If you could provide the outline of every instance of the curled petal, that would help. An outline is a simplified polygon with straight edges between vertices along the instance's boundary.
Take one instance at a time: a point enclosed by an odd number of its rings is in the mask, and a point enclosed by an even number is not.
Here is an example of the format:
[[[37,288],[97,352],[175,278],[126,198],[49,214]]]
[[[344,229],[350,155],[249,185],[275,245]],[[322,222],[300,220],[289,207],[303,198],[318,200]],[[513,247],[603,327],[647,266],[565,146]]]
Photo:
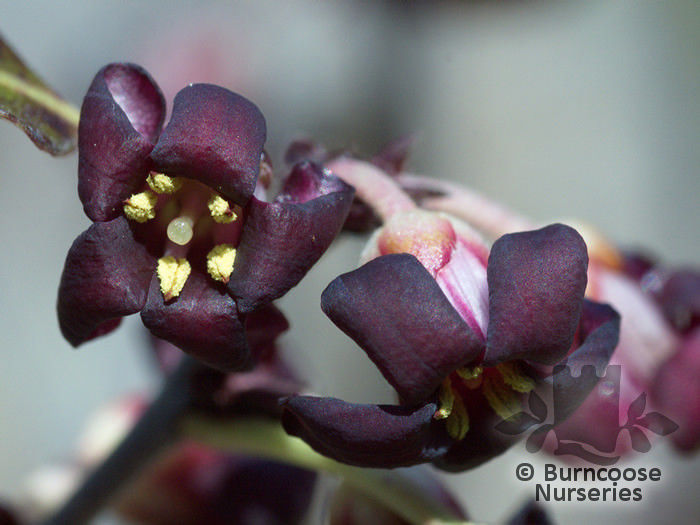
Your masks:
[[[273,203],[262,202],[253,196],[246,210],[246,221],[237,251],[235,264],[228,286],[242,312],[248,312],[283,295],[298,283],[329,246],[340,230],[352,201],[352,188],[333,176],[325,173],[320,167],[307,163],[302,163],[295,168],[281,196]]]
[[[555,364],[564,357],[572,344],[580,316],[582,301],[587,280],[586,273],[588,260],[585,242],[574,229],[559,223],[538,230],[504,235],[494,244],[489,258],[487,270],[489,293],[489,323],[487,337],[487,348],[484,364],[490,366],[512,359],[524,359],[544,364]]]
[[[555,367],[552,375],[543,382],[546,388],[553,389],[555,400],[555,423],[559,424],[568,418],[583,402],[604,375],[606,367],[618,343],[620,327],[620,315],[608,305],[585,300],[583,306],[579,331],[582,343],[566,360]]]
[[[549,399],[553,389],[555,398],[554,406],[555,423],[559,423],[568,417],[584,400],[598,382],[617,343],[619,331],[619,315],[609,306],[586,301],[582,311],[582,321],[579,333],[584,340],[582,345],[568,357],[567,361],[554,368],[554,375],[539,380],[535,391],[541,398]],[[447,471],[455,472],[473,468],[506,451],[520,436],[509,435],[503,431],[502,419],[498,417],[481,396],[467,397],[467,408],[470,418],[470,428],[464,439],[454,443],[445,454],[433,462],[437,467]],[[547,425],[538,427],[536,431],[543,440],[551,427]]]
[[[227,371],[239,370],[248,364],[250,354],[242,322],[239,318],[235,302],[224,292],[214,287],[202,273],[194,271],[189,276],[180,295],[174,300],[165,303],[157,276],[153,276],[148,293],[148,298],[141,314],[143,322],[153,335],[172,343],[188,353],[215,368]]]
[[[60,327],[65,338],[74,346],[109,332],[117,326],[121,317],[138,312],[145,304],[149,283],[156,263],[144,247],[135,241],[133,233],[124,217],[120,217],[109,222],[95,223],[75,240],[68,253],[60,283],[57,308]]]
[[[220,87],[207,84],[194,84],[183,89],[175,97],[172,116],[151,155],[159,170],[171,176],[183,176],[197,180],[209,186],[237,204],[245,205],[255,190],[266,133],[265,120],[258,108],[246,98]]]
[[[323,310],[335,324],[361,346],[406,403],[415,404],[425,400],[433,393],[448,374],[457,368],[477,360],[483,352],[483,344],[452,306],[428,271],[410,254],[391,254],[374,259],[360,268],[337,278],[323,291],[321,305]]]
[[[294,396],[284,401],[282,422],[285,429],[289,434],[300,437],[318,452],[342,462],[364,467],[391,468],[412,465],[427,461],[439,454],[440,450],[433,447],[433,415],[437,408],[435,404],[427,404],[417,408],[395,406],[351,404],[338,399],[303,396]]]
[[[465,399],[466,409],[469,416],[469,429],[463,439],[453,442],[446,453],[435,459],[432,463],[439,469],[450,472],[459,472],[474,468],[490,460],[508,450],[524,434],[516,435],[511,435],[499,429],[504,420],[497,415],[483,396],[470,396]]]
[[[94,221],[105,221],[113,219],[121,212],[121,203],[137,190],[146,178],[150,164],[149,156],[162,125],[165,113],[165,104],[161,91],[145,70],[133,64],[111,64],[99,70],[90,87],[82,104],[79,127],[79,173],[78,192],[86,214]]]

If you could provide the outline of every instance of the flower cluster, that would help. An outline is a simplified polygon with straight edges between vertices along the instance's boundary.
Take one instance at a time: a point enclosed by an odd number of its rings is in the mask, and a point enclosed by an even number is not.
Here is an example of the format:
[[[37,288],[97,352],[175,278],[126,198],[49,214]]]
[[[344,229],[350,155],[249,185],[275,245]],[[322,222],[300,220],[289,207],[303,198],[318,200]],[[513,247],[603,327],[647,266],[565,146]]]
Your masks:
[[[476,465],[504,451],[514,441],[494,428],[501,421],[519,413],[526,393],[557,380],[569,405],[564,410],[572,413],[598,381],[595,373],[581,373],[587,364],[602,372],[618,340],[619,316],[608,306],[583,300],[588,260],[585,243],[573,228],[557,224],[539,230],[503,235],[489,251],[471,227],[447,216],[388,202],[383,194],[384,226],[375,233],[363,257],[371,260],[360,268],[335,279],[322,294],[322,308],[330,319],[361,346],[399,395],[399,405],[359,405],[331,398],[296,396],[285,400],[283,422],[287,431],[306,440],[316,450],[344,462],[369,467],[397,467],[429,461],[446,470],[462,470]],[[360,161],[342,160],[332,165],[333,170],[347,180],[364,179],[373,168]],[[572,374],[580,377],[567,382],[562,375]]]
[[[601,382],[572,417],[558,427],[557,434],[594,446],[600,451],[620,456],[632,447],[640,451],[648,450],[649,440],[630,428],[640,407],[658,411],[672,421],[662,425],[645,421],[646,429],[655,434],[665,434],[671,431],[670,439],[680,451],[693,451],[700,445],[700,382],[697,378],[700,371],[700,274],[696,268],[671,269],[658,265],[646,254],[623,251],[592,226],[577,221],[573,223],[586,241],[590,258],[586,298],[611,304],[621,313],[620,341],[609,364],[619,366],[620,375],[617,388],[607,382]],[[397,180],[405,190],[418,197],[420,204],[429,209],[449,212],[469,222],[493,238],[508,232],[535,227],[532,221],[495,202],[465,187],[432,178],[404,173],[398,175]],[[622,429],[629,430],[629,439],[617,439]],[[621,421],[618,412],[628,416],[626,424]]]
[[[275,199],[267,197],[276,175],[265,149],[266,123],[257,106],[243,97],[218,86],[194,83],[177,93],[167,126],[165,101],[158,86],[141,67],[130,64],[110,64],[97,73],[83,102],[79,130],[79,196],[92,225],[75,240],[67,256],[59,290],[58,313],[62,333],[74,347],[116,329],[123,317],[138,312],[152,335],[163,372],[171,372],[185,351],[202,363],[185,360],[165,383],[186,389],[180,409],[221,422],[232,418],[271,418],[321,454],[358,467],[390,468],[429,463],[449,472],[470,469],[505,451],[534,420],[545,423],[550,392],[556,416],[536,437],[538,450],[553,427],[598,447],[641,421],[658,434],[670,433],[672,422],[643,416],[648,389],[652,403],[681,424],[674,442],[685,451],[695,449],[700,438],[698,396],[700,280],[696,271],[662,273],[642,257],[625,256],[593,230],[556,223],[540,227],[466,191],[403,173],[410,139],[395,142],[368,162],[328,152],[314,142],[296,141],[284,157],[290,168]],[[124,490],[116,508],[127,517],[146,523],[300,522],[309,502],[316,475],[306,470],[217,451],[200,443],[179,440]],[[373,231],[357,269],[336,277],[322,293],[321,308],[332,322],[360,346],[398,395],[394,404],[358,404],[334,398],[299,394],[303,387],[280,358],[275,344],[289,324],[273,303],[301,280],[343,229],[359,232]],[[345,485],[334,496],[329,519],[333,524],[363,523],[363,513],[372,513],[377,523],[405,523],[397,508],[383,509]],[[630,420],[620,428],[616,404],[610,423],[598,416],[612,406],[608,383],[599,382],[609,364],[622,364],[623,390],[615,392]],[[466,514],[436,482],[426,479],[422,490],[451,515],[464,518]],[[539,508],[527,505],[512,522],[548,521]],[[185,384],[170,382],[184,373]],[[488,245],[482,231],[496,240]]]
[[[59,289],[58,312],[61,331],[74,347],[113,330],[124,316],[138,312],[151,332],[220,369],[237,369],[247,365],[250,355],[245,335],[247,314],[279,297],[297,283],[331,243],[343,224],[352,200],[352,188],[309,161],[295,165],[279,195],[271,203],[264,200],[265,188],[269,186],[273,171],[263,149],[266,131],[264,118],[256,106],[243,97],[218,86],[194,83],[177,93],[169,122],[164,129],[165,103],[158,86],[142,68],[129,64],[110,64],[97,73],[82,104],[79,132],[79,193],[85,212],[94,224],[76,239],[68,254]]]

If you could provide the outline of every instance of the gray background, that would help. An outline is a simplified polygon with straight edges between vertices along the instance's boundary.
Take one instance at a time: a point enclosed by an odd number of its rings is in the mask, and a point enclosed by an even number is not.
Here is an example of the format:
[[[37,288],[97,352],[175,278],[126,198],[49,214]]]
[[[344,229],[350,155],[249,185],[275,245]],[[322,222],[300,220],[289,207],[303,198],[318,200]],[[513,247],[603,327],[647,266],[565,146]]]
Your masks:
[[[698,133],[700,129],[699,4],[695,2],[657,2],[515,3],[503,6],[442,4],[415,10],[379,3],[266,2],[148,2],[0,2],[0,31],[37,72],[77,105],[96,71],[110,61],[134,61],[145,65],[162,85],[168,98],[189,81],[215,81],[245,94],[259,105],[268,119],[268,149],[279,166],[285,143],[303,133],[335,146],[351,145],[368,155],[390,138],[417,131],[420,137],[412,162],[413,170],[465,182],[542,222],[561,217],[578,217],[596,224],[620,244],[647,247],[671,263],[698,263]],[[0,495],[18,496],[28,471],[69,456],[84,419],[98,406],[124,393],[154,389],[155,375],[143,357],[143,332],[137,319],[128,319],[116,333],[75,352],[61,339],[54,313],[55,294],[65,254],[74,237],[88,225],[76,195],[76,155],[56,160],[39,151],[17,130],[5,122],[0,123],[0,306]],[[286,340],[290,354],[317,392],[362,402],[390,401],[392,392],[363,354],[325,319],[318,307],[320,292],[334,276],[355,266],[362,239],[342,239],[282,305],[294,325]],[[611,520],[624,523],[696,522],[700,513],[696,487],[700,478],[698,458],[679,458],[662,442],[645,455],[629,460],[630,465],[663,467],[663,481],[656,486],[644,485],[644,502],[611,504],[557,503],[547,507],[562,524]],[[446,477],[477,521],[499,521],[534,489],[514,478],[514,466],[526,459],[538,466],[548,458],[528,455],[520,446],[478,470]]]

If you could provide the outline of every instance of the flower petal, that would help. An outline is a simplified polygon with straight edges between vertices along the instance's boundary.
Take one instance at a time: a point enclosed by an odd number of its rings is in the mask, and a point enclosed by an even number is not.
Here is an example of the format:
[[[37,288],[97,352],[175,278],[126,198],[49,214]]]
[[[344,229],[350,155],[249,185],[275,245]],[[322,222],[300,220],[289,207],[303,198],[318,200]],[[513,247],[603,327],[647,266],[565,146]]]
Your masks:
[[[151,155],[159,170],[171,176],[183,176],[197,180],[209,186],[237,204],[245,205],[255,189],[266,132],[265,120],[257,106],[242,96],[220,87],[208,84],[194,84],[183,89],[175,97],[172,116]]]
[[[65,338],[74,346],[109,332],[118,325],[119,318],[139,311],[145,303],[149,284],[156,263],[144,247],[135,241],[134,235],[125,218],[121,217],[109,222],[95,223],[75,240],[68,253],[60,283],[57,308],[60,327]]]
[[[147,301],[140,315],[145,325],[155,336],[170,342],[212,367],[226,371],[239,370],[248,364],[250,354],[242,322],[238,315],[235,301],[224,292],[212,285],[206,276],[198,271],[193,271],[188,278],[182,291],[177,298],[166,303],[161,292],[158,277],[154,275],[151,282]]]
[[[554,364],[564,357],[571,346],[580,316],[582,301],[587,280],[586,274],[588,258],[584,241],[574,229],[559,223],[538,230],[504,235],[492,247],[487,269],[489,292],[489,323],[487,335],[487,350],[484,362],[485,366],[492,366],[507,360],[522,359],[545,364]]]
[[[604,374],[605,369],[618,343],[620,328],[620,315],[608,305],[584,300],[578,333],[583,343],[563,361],[555,367],[552,375],[542,383],[545,388],[554,388],[555,404],[555,423],[559,424],[568,418],[584,401]]]
[[[121,212],[121,203],[137,190],[146,178],[150,164],[149,155],[162,125],[165,113],[165,104],[161,91],[145,70],[133,64],[111,64],[99,70],[88,91],[82,105],[79,127],[79,173],[78,192],[86,214],[92,221],[105,221],[113,219]]]
[[[428,461],[440,453],[439,449],[433,447],[433,415],[438,408],[432,403],[416,408],[384,405],[367,405],[348,403],[338,399],[303,396],[294,396],[284,401],[282,422],[285,429],[289,434],[300,437],[318,452],[342,462],[364,467],[391,468],[412,465]]]
[[[228,284],[229,291],[236,298],[240,311],[247,312],[280,297],[299,282],[325,251],[340,231],[352,201],[352,188],[333,175],[327,174],[317,165],[306,162],[296,166],[289,178],[281,195],[272,203],[263,202],[253,197],[245,211],[246,220],[238,247],[233,271]]]
[[[273,355],[275,348],[275,343],[278,337],[289,329],[289,323],[285,316],[277,307],[272,304],[268,304],[258,310],[247,315],[245,323],[246,334],[252,353],[257,360],[263,360]]]
[[[413,255],[406,254],[392,254],[376,258],[358,269],[336,278],[323,292],[321,302],[322,309],[334,323],[360,345],[399,394],[404,403],[413,404],[423,401],[435,391],[448,374],[457,368],[477,360],[483,352],[483,344],[452,306],[430,274]]]
[[[583,306],[579,333],[584,343],[569,356],[567,360],[555,367],[553,375],[538,380],[538,385],[533,392],[543,399],[550,399],[553,391],[556,398],[554,405],[555,423],[560,423],[578,408],[598,382],[598,377],[602,374],[617,343],[619,332],[619,315],[607,305],[586,301]],[[461,471],[475,467],[506,451],[518,439],[524,435],[516,436],[510,435],[498,429],[503,421],[489,406],[482,396],[471,396],[466,399],[470,422],[470,428],[464,439],[454,443],[445,454],[433,461],[438,468],[452,472]],[[538,427],[535,432],[545,431],[541,436],[543,440],[551,428],[550,424]]]

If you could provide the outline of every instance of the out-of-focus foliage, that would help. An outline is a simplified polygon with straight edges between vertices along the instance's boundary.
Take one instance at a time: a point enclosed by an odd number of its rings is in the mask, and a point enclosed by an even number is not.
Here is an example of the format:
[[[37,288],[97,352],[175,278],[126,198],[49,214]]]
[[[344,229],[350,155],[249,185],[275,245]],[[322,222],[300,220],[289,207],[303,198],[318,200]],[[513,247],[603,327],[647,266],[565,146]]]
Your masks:
[[[52,90],[33,72],[25,64],[0,36],[0,117],[10,120],[23,130],[39,148],[53,155],[65,155],[74,150],[76,146],[78,111]]]

